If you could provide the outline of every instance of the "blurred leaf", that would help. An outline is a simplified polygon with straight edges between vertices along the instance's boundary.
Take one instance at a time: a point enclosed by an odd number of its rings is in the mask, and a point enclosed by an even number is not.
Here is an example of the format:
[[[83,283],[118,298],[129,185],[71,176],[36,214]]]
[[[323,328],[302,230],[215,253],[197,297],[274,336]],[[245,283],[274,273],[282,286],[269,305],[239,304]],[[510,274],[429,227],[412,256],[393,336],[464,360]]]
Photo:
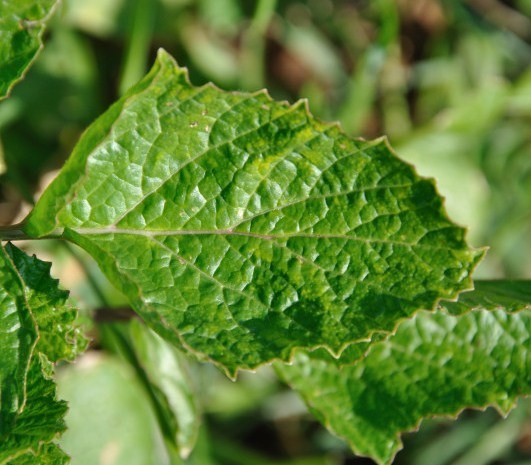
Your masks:
[[[371,346],[366,357],[356,363],[342,366],[323,351],[298,354],[292,366],[276,364],[277,371],[295,389],[299,391],[311,410],[323,424],[335,434],[345,439],[356,453],[369,456],[381,464],[390,464],[397,451],[401,449],[400,433],[416,429],[423,418],[435,416],[454,416],[467,407],[484,408],[490,405],[496,406],[503,412],[508,412],[514,405],[516,397],[531,394],[531,358],[529,352],[531,348],[531,312],[528,299],[527,310],[510,314],[499,308],[507,299],[498,292],[489,292],[489,306],[496,303],[498,310],[476,310],[460,316],[452,316],[441,312],[434,314],[422,312],[399,326],[397,332],[387,340]],[[484,290],[472,292],[478,294],[477,298],[467,300],[477,303],[485,300]],[[515,290],[511,284],[509,290]]]
[[[218,459],[218,463],[224,464],[229,463],[232,465],[332,465],[328,457],[316,457],[296,458],[285,460],[272,459],[257,453],[245,447],[224,438],[212,441],[213,455]]]
[[[42,46],[42,34],[58,0],[3,0],[0,4],[0,35],[2,39],[0,47],[0,99],[5,98],[9,93],[14,84],[22,78]]]
[[[164,416],[167,429],[163,429],[163,433],[170,433],[170,440],[177,445],[181,458],[186,458],[193,448],[197,439],[200,423],[200,416],[197,396],[192,387],[187,368],[183,355],[152,331],[137,320],[132,320],[130,328],[134,351],[140,365],[143,369],[159,404],[159,413]]]
[[[265,82],[266,42],[267,32],[271,25],[271,21],[274,16],[277,0],[259,0],[256,4],[250,23],[242,35],[239,53],[240,68],[239,85],[241,89],[250,90],[256,90],[263,87]]]
[[[81,30],[94,35],[97,37],[108,38],[116,35],[118,29],[123,26],[120,21],[120,15],[124,7],[125,0],[67,0],[65,3],[65,12],[64,23],[75,26]]]
[[[513,411],[508,418],[493,425],[478,438],[474,442],[469,449],[451,464],[454,465],[488,465],[498,460],[502,459],[513,444],[517,443],[520,438],[528,420],[527,412],[523,409]]]
[[[156,14],[156,9],[157,3],[150,0],[135,0],[132,2],[132,8],[128,30],[129,32],[126,48],[126,52],[122,66],[119,87],[120,95],[124,93],[144,76],[147,70],[150,45],[151,38],[154,31],[154,21]]]
[[[383,139],[370,142],[350,140],[336,126],[316,122],[301,103],[293,106],[273,102],[265,92],[251,94],[223,92],[211,85],[194,88],[170,56],[161,50],[152,71],[91,126],[81,139],[67,165],[43,195],[24,226],[30,236],[61,236],[85,248],[150,326],[180,347],[200,354],[224,368],[229,375],[277,359],[289,360],[293,348],[325,346],[338,353],[352,341],[367,339],[374,331],[392,331],[399,320],[410,316],[421,308],[432,308],[439,297],[450,298],[470,286],[470,272],[483,254],[467,247],[463,229],[455,226],[447,217],[431,180],[419,178],[411,167],[398,159]]]
[[[130,367],[117,359],[92,353],[89,353],[76,364],[66,367],[59,372],[58,385],[59,394],[69,402],[69,410],[66,417],[69,428],[61,438],[60,445],[72,458],[72,465],[112,464],[117,465],[165,465],[169,463],[149,400]]]
[[[407,442],[403,452],[398,455],[400,462],[400,456],[407,455],[411,458],[411,465],[444,465],[451,464],[453,459],[472,447],[484,433],[488,430],[492,423],[491,418],[491,412],[488,408],[485,412],[471,417],[461,416],[454,422],[450,428],[441,428],[440,422],[445,422],[445,420],[438,419],[428,420],[421,425],[418,434],[412,434],[410,438],[419,445],[415,448],[408,448]],[[437,432],[429,431],[431,425]],[[497,413],[493,412],[496,417],[500,417]],[[438,428],[433,424],[438,424]],[[513,411],[510,415],[514,415]]]
[[[285,45],[290,52],[307,66],[310,73],[316,78],[330,86],[336,86],[344,77],[344,73],[341,61],[336,50],[323,34],[309,23],[302,27],[286,22],[283,40]]]
[[[461,293],[457,302],[442,302],[440,305],[451,313],[457,315],[467,311],[480,309],[493,310],[501,307],[507,312],[517,312],[523,310],[531,310],[531,281],[517,280],[500,280],[496,281],[490,280],[476,280],[474,283],[474,291]]]
[[[185,460],[186,465],[219,465],[219,463],[214,460],[212,456],[210,438],[207,429],[204,425],[200,430],[198,435],[197,442],[190,456],[186,461]]]
[[[202,72],[221,85],[232,87],[238,80],[239,71],[238,64],[238,58],[235,50],[230,41],[208,30],[199,22],[189,15],[182,19],[182,23],[179,28],[180,34],[180,38],[190,57],[191,62]]]
[[[10,244],[0,247],[0,276],[2,282],[0,312],[0,345],[2,356],[0,367],[0,441],[2,445],[0,452],[0,463],[8,463],[17,456],[26,454],[43,455],[43,464],[47,453],[57,455],[53,447],[49,448],[44,445],[55,439],[64,429],[63,417],[66,410],[66,403],[55,400],[55,385],[52,379],[53,366],[50,362],[72,359],[85,348],[86,341],[72,324],[77,312],[66,305],[67,292],[57,289],[58,282],[49,276],[50,264],[28,256]]]
[[[370,113],[374,107],[376,94],[378,87],[378,78],[380,74],[386,58],[386,52],[381,46],[373,46],[367,50],[361,58],[356,70],[352,75],[348,87],[348,92],[346,100],[341,105],[338,116],[347,133],[354,134],[361,134],[369,119]]]
[[[200,0],[196,1],[202,19],[207,25],[226,33],[237,33],[238,25],[242,23],[243,18],[241,2],[237,0]]]
[[[239,376],[237,382],[230,381],[223,373],[208,364],[202,364],[193,371],[195,385],[200,386],[199,393],[201,400],[201,404],[205,414],[224,419],[236,418],[248,412],[263,409],[267,410],[267,401],[278,390],[278,378],[267,366],[261,367],[255,372],[242,372]]]
[[[415,165],[421,175],[436,177],[439,190],[445,199],[445,204],[451,217],[461,224],[466,224],[470,229],[472,243],[478,242],[488,209],[488,187],[484,175],[471,157],[464,157],[464,153],[475,153],[478,149],[478,139],[465,133],[461,134],[437,128],[427,128],[412,134],[410,139],[399,144],[398,151],[405,160]]]
[[[531,116],[531,69],[530,69],[520,77],[520,78],[515,84],[513,94],[509,101],[510,111],[516,114]]]

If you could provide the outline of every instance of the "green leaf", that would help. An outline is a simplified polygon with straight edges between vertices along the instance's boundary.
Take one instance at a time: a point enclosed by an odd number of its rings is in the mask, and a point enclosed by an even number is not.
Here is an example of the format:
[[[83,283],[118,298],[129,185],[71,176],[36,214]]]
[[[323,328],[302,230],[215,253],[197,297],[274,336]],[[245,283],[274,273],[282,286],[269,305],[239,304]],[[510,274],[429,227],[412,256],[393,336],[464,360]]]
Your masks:
[[[214,361],[233,376],[239,368],[251,369],[274,359],[289,360],[294,348],[325,346],[337,354],[350,342],[369,339],[374,331],[392,331],[400,319],[407,318],[421,308],[431,309],[439,298],[450,298],[471,287],[470,272],[483,254],[466,246],[464,229],[454,225],[447,217],[432,180],[420,178],[411,166],[397,159],[384,139],[369,142],[350,139],[336,126],[315,121],[301,101],[293,106],[272,101],[264,91],[252,94],[223,92],[211,85],[195,88],[189,82],[185,69],[178,68],[171,57],[161,50],[152,71],[87,130],[63,170],[42,196],[26,223],[26,232],[34,237],[61,236],[88,250],[114,285],[128,297],[133,307],[152,328],[176,344]]]
[[[67,304],[68,292],[58,288],[59,281],[50,277],[51,263],[41,261],[34,256],[30,257],[22,251],[11,244],[7,244],[5,249],[23,282],[24,297],[28,305],[32,316],[36,323],[38,331],[38,340],[36,349],[46,356],[48,360],[55,362],[62,360],[72,361],[80,353],[85,350],[87,342],[79,328],[74,325],[77,314],[77,310]]]
[[[103,347],[113,353],[117,354],[133,368],[137,379],[144,389],[145,397],[149,402],[156,417],[168,453],[174,461],[180,462],[188,456],[194,447],[198,435],[201,416],[199,410],[198,399],[193,389],[186,362],[183,355],[169,343],[161,338],[138,319],[125,322],[103,323],[99,325],[100,341]]]
[[[440,305],[450,313],[458,315],[470,310],[479,309],[484,309],[491,310],[502,307],[506,312],[517,312],[530,307],[531,303],[531,281],[527,280],[477,280],[473,283],[475,288],[473,292],[466,292],[460,295],[458,302],[444,302]]]
[[[9,462],[9,465],[33,465],[37,464],[42,465],[67,465],[70,461],[69,457],[60,448],[60,447],[53,443],[46,443],[40,445],[37,452],[28,452],[20,456]]]
[[[21,463],[32,456],[39,457],[48,455],[47,448],[43,449],[44,445],[53,441],[66,429],[64,419],[67,409],[66,402],[56,400],[55,383],[51,378],[52,370],[50,363],[39,357],[33,357],[27,376],[25,403],[16,415],[2,415],[0,438],[0,464],[18,464],[20,459]]]
[[[25,402],[26,378],[30,363],[30,359],[37,341],[37,330],[35,321],[25,302],[24,289],[16,268],[4,247],[0,245],[0,281],[3,285],[0,289],[0,351],[2,358],[0,365],[0,433],[3,433],[7,419],[23,408]]]
[[[365,358],[356,363],[341,366],[341,360],[334,360],[323,349],[312,353],[298,353],[292,366],[276,364],[277,371],[295,389],[299,391],[313,413],[331,431],[347,441],[355,453],[373,458],[380,464],[390,464],[394,456],[401,447],[400,434],[417,428],[423,418],[437,416],[456,416],[466,407],[481,408],[494,405],[504,414],[512,408],[517,397],[531,394],[531,308],[527,304],[527,309],[517,313],[507,313],[504,309],[471,311],[460,316],[450,315],[444,312],[434,313],[420,312],[413,319],[403,322],[389,339],[372,345]],[[474,292],[478,297],[484,292]]]
[[[42,45],[42,34],[58,0],[3,0],[0,4],[0,37],[2,38],[0,46],[0,99],[5,98],[9,93],[14,84],[21,79],[35,58]]]
[[[150,400],[130,365],[101,351],[90,351],[79,359],[79,363],[73,364],[60,371],[58,379],[58,393],[68,401],[69,410],[65,418],[69,428],[60,439],[60,446],[74,458],[73,463],[91,465],[102,464],[125,465],[161,465],[178,464],[178,461],[170,462],[163,446],[163,438],[160,434]]]
[[[181,457],[186,458],[193,448],[197,439],[200,425],[200,417],[198,399],[192,387],[183,355],[152,331],[137,320],[132,320],[130,328],[131,336],[134,342],[133,346],[138,362],[143,369],[152,390],[157,400],[159,416],[163,416],[164,425],[163,432],[178,450]]]
[[[0,246],[0,281],[3,286],[0,290],[0,442],[2,446],[0,453],[0,464],[9,463],[16,458],[21,461],[23,456],[42,457],[42,463],[46,463],[44,457],[52,455],[53,447],[43,447],[46,443],[53,441],[64,428],[63,418],[66,408],[65,403],[55,400],[55,384],[51,378],[53,374],[53,362],[63,359],[71,360],[85,347],[86,341],[72,323],[76,312],[66,305],[67,292],[57,289],[58,282],[49,276],[50,264],[29,256],[10,244]]]

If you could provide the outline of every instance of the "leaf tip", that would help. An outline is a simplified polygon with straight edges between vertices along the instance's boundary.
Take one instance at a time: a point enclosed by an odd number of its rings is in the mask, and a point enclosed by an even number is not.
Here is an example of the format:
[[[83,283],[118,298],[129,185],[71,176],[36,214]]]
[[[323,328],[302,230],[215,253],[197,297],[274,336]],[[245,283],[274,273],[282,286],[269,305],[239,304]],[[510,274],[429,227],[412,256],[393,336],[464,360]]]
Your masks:
[[[179,66],[178,65],[174,57],[162,47],[159,47],[157,51],[157,61],[167,64],[171,64],[175,66]]]

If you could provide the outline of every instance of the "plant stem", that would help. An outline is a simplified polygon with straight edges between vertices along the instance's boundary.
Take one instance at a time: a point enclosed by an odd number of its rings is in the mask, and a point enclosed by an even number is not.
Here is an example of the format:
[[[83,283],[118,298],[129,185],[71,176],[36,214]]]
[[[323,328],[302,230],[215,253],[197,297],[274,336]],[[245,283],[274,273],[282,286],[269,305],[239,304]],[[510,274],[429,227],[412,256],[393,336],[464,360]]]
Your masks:
[[[23,222],[18,224],[9,226],[4,226],[0,227],[0,241],[4,241],[27,240],[32,238],[25,233],[23,229]]]
[[[146,72],[148,56],[154,20],[155,4],[154,0],[136,0],[134,4],[129,39],[128,44],[119,85],[119,92],[122,95],[134,84],[140,80]]]
[[[49,234],[40,237],[36,237],[28,235],[25,231],[25,227],[26,225],[24,221],[13,225],[4,226],[0,226],[0,241],[34,240],[61,239],[63,231],[58,229],[58,230],[53,231]]]

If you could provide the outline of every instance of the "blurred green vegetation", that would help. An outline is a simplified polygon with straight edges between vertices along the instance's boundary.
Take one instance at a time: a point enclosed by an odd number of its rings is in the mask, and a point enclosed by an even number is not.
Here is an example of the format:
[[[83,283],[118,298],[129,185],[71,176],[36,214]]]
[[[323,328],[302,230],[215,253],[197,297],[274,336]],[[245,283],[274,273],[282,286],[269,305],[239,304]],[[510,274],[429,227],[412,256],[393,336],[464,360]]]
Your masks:
[[[266,86],[274,98],[292,101],[307,97],[312,112],[324,120],[338,120],[351,136],[369,138],[387,135],[400,157],[416,165],[421,174],[436,178],[451,217],[470,228],[471,243],[491,248],[476,278],[531,278],[531,0],[452,0],[63,0],[45,39],[46,46],[25,79],[0,106],[0,220],[4,225],[22,218],[53,172],[64,162],[83,129],[148,69],[158,47],[164,47],[189,69],[193,84],[211,81],[226,89],[256,90]],[[108,316],[95,322],[87,317],[105,313],[101,308],[125,304],[85,256],[50,241],[39,245],[39,257],[55,259],[55,273],[80,301],[93,339],[93,348],[76,367],[64,367],[59,378],[60,394],[71,402],[70,430],[63,438],[64,447],[73,457],[73,465],[178,463],[182,460],[167,451],[154,404],[134,365],[109,339],[105,320],[116,314],[107,309]],[[342,442],[332,437],[309,416],[298,398],[279,383],[269,369],[242,375],[237,383],[230,382],[212,367],[191,362],[189,368],[204,415],[197,446],[185,463],[201,465],[232,464],[336,465],[373,463],[352,457]],[[398,455],[396,464],[441,465],[531,464],[531,404],[523,401],[504,423],[495,412],[466,412],[455,422],[436,420],[425,422],[418,433],[405,438],[406,449]]]

